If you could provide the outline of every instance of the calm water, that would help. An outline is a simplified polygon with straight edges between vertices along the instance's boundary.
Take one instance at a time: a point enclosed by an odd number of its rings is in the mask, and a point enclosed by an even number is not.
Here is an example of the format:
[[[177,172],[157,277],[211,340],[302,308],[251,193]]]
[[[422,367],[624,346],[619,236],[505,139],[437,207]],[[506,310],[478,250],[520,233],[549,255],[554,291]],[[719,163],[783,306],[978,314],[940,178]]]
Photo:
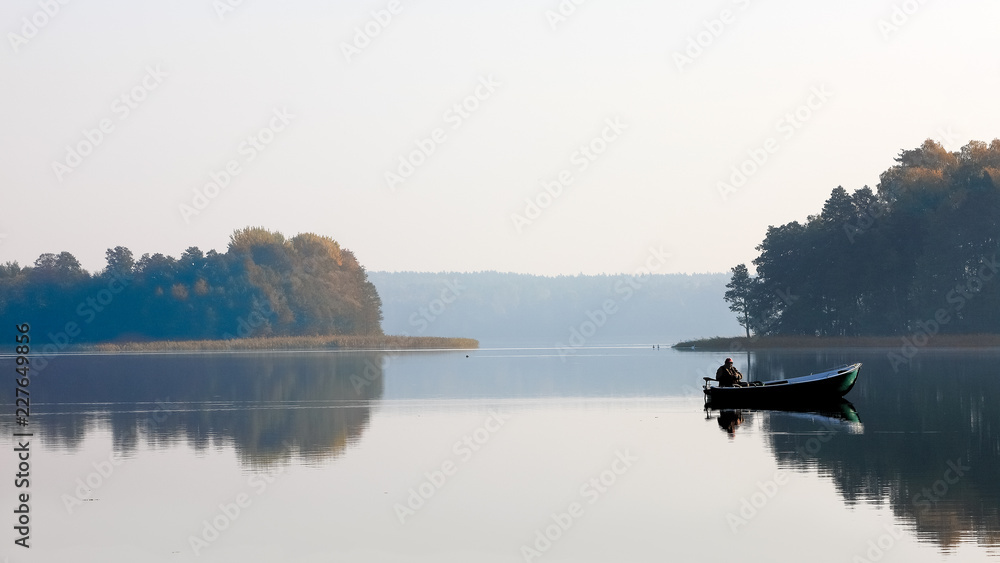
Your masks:
[[[5,406],[0,422],[0,513],[5,514],[2,555],[12,561],[255,561],[361,562],[667,561],[1000,561],[1000,354],[922,350],[911,367],[894,373],[883,350],[757,354],[752,357],[753,376],[768,379],[804,374],[849,362],[864,361],[859,381],[843,408],[823,414],[773,411],[705,411],[699,388],[702,375],[718,366],[725,355],[637,348],[581,349],[565,359],[552,350],[481,350],[464,352],[107,356],[62,356],[35,373],[30,389],[30,551],[13,545],[17,499],[12,384],[0,388]],[[4,357],[1,369],[13,373],[12,359]],[[745,354],[736,364],[747,372]]]

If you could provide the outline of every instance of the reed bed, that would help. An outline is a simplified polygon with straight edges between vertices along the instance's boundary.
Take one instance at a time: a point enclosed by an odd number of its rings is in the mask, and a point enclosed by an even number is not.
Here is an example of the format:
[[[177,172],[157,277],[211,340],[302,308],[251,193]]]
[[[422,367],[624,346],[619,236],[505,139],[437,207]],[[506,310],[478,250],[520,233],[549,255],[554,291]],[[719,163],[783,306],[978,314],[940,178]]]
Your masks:
[[[946,348],[991,348],[1000,347],[1000,335],[990,334],[950,335],[934,335],[924,340],[923,336],[914,337],[913,335],[854,337],[773,336],[753,337],[718,337],[686,341],[675,344],[673,348],[715,351],[811,348],[898,348],[908,343],[914,344],[919,348],[925,347]]]
[[[479,347],[478,340],[467,338],[395,336],[389,335],[334,335],[332,336],[298,336],[266,337],[220,340],[193,340],[105,343],[76,346],[76,351],[111,352],[231,351],[314,350],[386,350],[429,349],[474,349]]]

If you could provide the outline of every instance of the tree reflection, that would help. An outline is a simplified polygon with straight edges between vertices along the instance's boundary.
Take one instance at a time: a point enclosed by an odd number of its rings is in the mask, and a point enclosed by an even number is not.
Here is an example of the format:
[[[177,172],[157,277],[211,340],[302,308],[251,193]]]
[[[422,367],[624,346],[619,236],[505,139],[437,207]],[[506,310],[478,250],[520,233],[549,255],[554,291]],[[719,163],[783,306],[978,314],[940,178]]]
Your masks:
[[[382,398],[385,352],[353,353],[152,355],[122,356],[76,356],[55,358],[31,383],[32,398],[38,398],[30,421],[36,436],[44,436],[45,443],[61,449],[76,450],[91,431],[110,429],[116,454],[129,457],[141,447],[161,448],[184,442],[198,451],[232,446],[245,466],[264,467],[287,462],[292,457],[307,460],[321,460],[336,456],[358,440],[368,425],[372,403]]]
[[[831,479],[848,505],[864,502],[888,504],[903,526],[913,528],[920,539],[938,544],[945,552],[971,540],[987,546],[1000,546],[1000,484],[995,477],[1000,473],[1000,383],[992,373],[996,357],[984,355],[935,354],[925,351],[912,368],[895,374],[884,356],[868,359],[854,391],[849,396],[864,419],[864,433],[851,433],[848,426],[829,419],[811,419],[769,412],[763,419],[763,430],[779,464],[802,470],[815,470]],[[782,372],[809,373],[806,364],[815,365],[816,357],[784,358],[763,356],[760,364],[782,363]]]

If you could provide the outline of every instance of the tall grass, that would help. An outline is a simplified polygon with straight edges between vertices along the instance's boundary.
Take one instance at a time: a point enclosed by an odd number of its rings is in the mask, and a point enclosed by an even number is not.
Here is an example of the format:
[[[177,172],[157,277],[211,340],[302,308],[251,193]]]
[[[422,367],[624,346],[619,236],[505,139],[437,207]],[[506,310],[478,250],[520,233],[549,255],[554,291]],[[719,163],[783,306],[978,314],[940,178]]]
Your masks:
[[[751,350],[789,348],[897,348],[904,344],[904,336],[912,342],[913,338],[909,335],[895,336],[841,337],[783,336],[746,337],[719,337],[691,340],[675,344],[673,348],[713,351]],[[949,334],[930,337],[923,346],[965,348],[983,348],[1000,347],[1000,334],[973,334],[967,335]]]

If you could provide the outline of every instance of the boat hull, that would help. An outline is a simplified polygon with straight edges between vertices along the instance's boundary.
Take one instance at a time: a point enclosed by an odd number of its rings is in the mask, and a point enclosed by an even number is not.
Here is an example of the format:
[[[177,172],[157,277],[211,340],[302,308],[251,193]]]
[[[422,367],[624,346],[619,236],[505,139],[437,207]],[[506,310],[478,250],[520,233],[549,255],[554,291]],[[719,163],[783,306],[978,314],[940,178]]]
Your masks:
[[[857,379],[861,364],[859,363],[818,374],[765,383],[759,386],[735,387],[717,387],[709,386],[704,389],[706,401],[713,407],[734,406],[749,407],[763,407],[775,405],[836,403],[852,389]]]

